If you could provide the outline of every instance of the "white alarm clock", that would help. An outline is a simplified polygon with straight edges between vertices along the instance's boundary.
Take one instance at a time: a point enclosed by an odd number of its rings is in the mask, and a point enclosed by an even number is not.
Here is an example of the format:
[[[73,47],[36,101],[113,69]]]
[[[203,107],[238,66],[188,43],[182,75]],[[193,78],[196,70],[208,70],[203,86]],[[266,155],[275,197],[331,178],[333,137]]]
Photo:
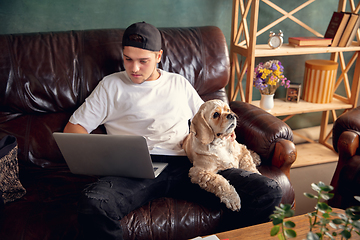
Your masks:
[[[281,47],[283,43],[283,33],[280,29],[278,34],[276,34],[272,31],[270,31],[268,43],[271,48],[276,49]]]

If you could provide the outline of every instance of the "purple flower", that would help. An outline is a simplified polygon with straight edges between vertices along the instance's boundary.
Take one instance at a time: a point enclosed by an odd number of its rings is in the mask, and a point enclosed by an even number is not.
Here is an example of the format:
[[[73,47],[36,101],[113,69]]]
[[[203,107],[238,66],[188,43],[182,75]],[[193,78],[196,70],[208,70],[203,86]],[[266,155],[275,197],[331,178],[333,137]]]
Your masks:
[[[257,89],[262,90],[264,90],[267,86],[268,85],[264,83],[263,79],[259,78],[258,78],[254,81],[254,85]]]
[[[271,67],[272,70],[275,71],[277,70],[277,67],[275,63],[273,63]]]

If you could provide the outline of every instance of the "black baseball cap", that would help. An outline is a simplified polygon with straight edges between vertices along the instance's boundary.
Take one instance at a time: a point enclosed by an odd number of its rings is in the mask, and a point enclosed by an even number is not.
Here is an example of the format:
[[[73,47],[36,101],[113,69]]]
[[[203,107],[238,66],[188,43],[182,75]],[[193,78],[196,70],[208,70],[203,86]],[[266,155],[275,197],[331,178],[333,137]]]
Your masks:
[[[152,25],[145,22],[140,22],[130,25],[124,32],[122,42],[123,47],[126,46],[130,46],[147,50],[154,51],[160,51],[161,49],[161,35],[158,29]],[[135,37],[138,36],[140,37]]]

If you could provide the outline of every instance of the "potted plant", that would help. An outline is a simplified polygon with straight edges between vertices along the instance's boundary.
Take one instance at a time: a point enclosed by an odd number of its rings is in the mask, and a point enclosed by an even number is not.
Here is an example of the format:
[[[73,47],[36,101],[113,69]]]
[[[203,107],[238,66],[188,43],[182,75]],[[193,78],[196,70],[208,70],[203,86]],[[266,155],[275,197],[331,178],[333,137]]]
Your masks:
[[[305,196],[312,199],[317,199],[317,202],[315,206],[315,211],[307,214],[309,221],[309,231],[305,239],[310,240],[335,239],[335,237],[340,237],[340,239],[350,239],[354,233],[355,234],[360,235],[360,215],[355,213],[360,212],[360,207],[358,206],[349,208],[345,210],[345,214],[341,214],[333,212],[331,207],[325,202],[333,197],[334,193],[330,193],[333,189],[333,187],[325,184],[322,181],[317,184],[311,184],[312,189],[317,193],[316,195],[308,193],[304,193]],[[290,221],[286,221],[286,217],[292,217],[294,213],[289,204],[282,204],[275,209],[273,214],[270,217],[273,223],[273,227],[270,233],[271,237],[277,235],[280,240],[284,240],[296,237],[296,232],[294,229],[296,226],[294,222]],[[359,201],[360,201],[360,197],[354,197]]]
[[[290,80],[287,80],[283,73],[285,68],[282,66],[280,61],[276,60],[269,60],[264,64],[260,62],[254,70],[254,78],[253,85],[259,90],[261,94],[260,107],[265,110],[269,111],[273,108],[274,104],[273,95],[274,97],[275,92],[279,86],[283,86],[288,89],[290,85]]]

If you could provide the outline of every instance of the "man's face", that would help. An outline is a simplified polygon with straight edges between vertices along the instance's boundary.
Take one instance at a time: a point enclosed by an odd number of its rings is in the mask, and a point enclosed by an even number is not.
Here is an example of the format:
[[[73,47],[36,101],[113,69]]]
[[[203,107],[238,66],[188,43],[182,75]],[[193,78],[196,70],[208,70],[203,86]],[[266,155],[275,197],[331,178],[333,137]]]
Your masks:
[[[123,54],[124,66],[126,71],[132,82],[139,84],[143,83],[145,81],[150,81],[158,79],[160,75],[157,70],[157,63],[161,61],[162,49],[158,52],[154,52],[134,47],[129,46],[125,46],[123,50]]]

